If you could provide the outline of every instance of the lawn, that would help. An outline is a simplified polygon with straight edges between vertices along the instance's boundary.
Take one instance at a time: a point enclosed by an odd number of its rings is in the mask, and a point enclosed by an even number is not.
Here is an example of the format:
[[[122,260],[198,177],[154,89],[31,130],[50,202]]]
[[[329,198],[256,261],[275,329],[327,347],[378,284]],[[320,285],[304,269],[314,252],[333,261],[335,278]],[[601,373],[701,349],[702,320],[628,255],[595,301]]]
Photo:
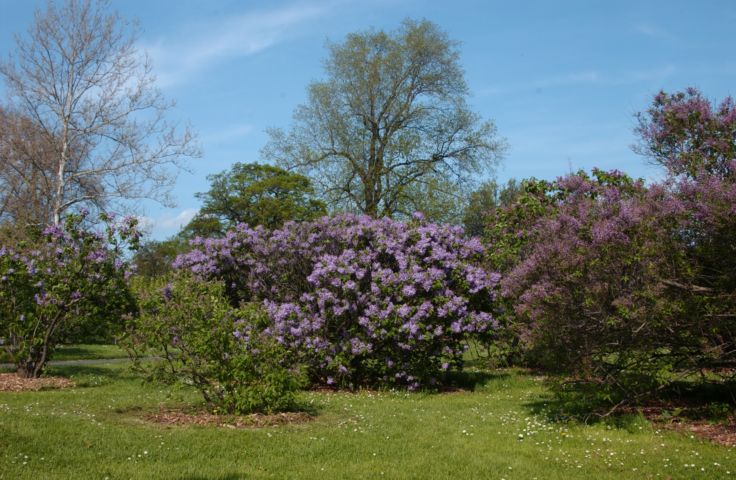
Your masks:
[[[97,359],[101,359],[124,358],[128,356],[125,350],[116,345],[94,344],[65,344],[57,347],[53,356],[53,361],[62,361],[84,359],[84,360]],[[10,360],[0,351],[0,363],[8,362]]]
[[[545,413],[550,397],[542,378],[522,371],[475,372],[475,389],[438,394],[364,391],[359,393],[305,392],[301,399],[315,418],[306,423],[258,428],[235,429],[218,426],[164,426],[144,420],[144,414],[166,408],[192,407],[200,401],[195,393],[185,388],[171,389],[145,383],[123,364],[55,366],[50,373],[72,377],[78,383],[75,389],[0,394],[0,479],[130,479],[156,479],[349,478],[494,478],[498,479],[727,478],[736,473],[736,451],[685,435],[655,428],[639,417],[630,417],[616,425],[601,423],[591,425],[551,421]]]
[[[124,358],[129,356],[124,349],[116,345],[81,345],[71,344],[58,347],[54,354],[53,360],[95,359]]]

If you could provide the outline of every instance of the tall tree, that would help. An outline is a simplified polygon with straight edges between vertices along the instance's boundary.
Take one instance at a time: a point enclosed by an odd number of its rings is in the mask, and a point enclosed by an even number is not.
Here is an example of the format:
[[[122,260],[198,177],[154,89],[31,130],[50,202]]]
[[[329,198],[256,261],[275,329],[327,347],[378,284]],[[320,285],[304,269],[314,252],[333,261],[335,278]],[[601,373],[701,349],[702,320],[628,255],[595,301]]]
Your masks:
[[[51,217],[51,207],[47,193],[50,188],[48,173],[53,162],[53,147],[39,128],[30,120],[0,108],[0,225],[9,224],[21,226],[46,225]],[[26,230],[22,228],[12,230]]]
[[[165,120],[165,114],[173,106],[155,87],[150,62],[136,48],[137,28],[115,13],[109,14],[107,1],[69,0],[59,5],[49,2],[45,11],[38,10],[26,36],[16,36],[16,53],[0,65],[0,78],[4,79],[11,100],[10,111],[29,120],[51,150],[49,164],[32,166],[42,170],[48,183],[45,187],[53,222],[58,224],[62,215],[72,207],[101,207],[121,199],[152,198],[171,205],[170,189],[184,160],[198,154],[191,131],[178,129]]]
[[[469,196],[463,212],[463,224],[466,234],[473,236],[479,236],[483,235],[487,226],[492,220],[492,215],[500,208],[510,207],[523,190],[522,185],[515,179],[509,179],[506,184],[500,185],[494,180],[484,182],[474,191]]]
[[[141,244],[139,248],[133,256],[136,274],[145,277],[153,277],[166,275],[172,271],[172,264],[178,255],[185,253],[190,249],[187,239],[180,235],[176,235],[164,240],[150,240]]]
[[[307,177],[273,166],[254,163],[245,164],[235,163],[230,170],[208,176],[211,183],[209,191],[195,195],[204,203],[199,213],[184,229],[182,233],[185,237],[202,236],[220,236],[227,230],[240,223],[246,223],[252,226],[262,225],[268,229],[280,228],[288,220],[302,221],[311,220],[326,214],[326,207],[324,203],[314,198],[314,192],[311,182]]]
[[[308,85],[308,103],[298,107],[294,114],[294,124],[288,132],[280,129],[269,130],[270,140],[262,154],[278,164],[310,175],[332,207],[359,211],[373,216],[394,215],[406,210],[412,191],[420,191],[439,181],[461,186],[470,182],[479,171],[494,165],[503,149],[492,122],[484,122],[465,104],[468,90],[460,64],[457,45],[432,22],[405,20],[395,32],[371,31],[350,34],[343,44],[331,44],[325,66],[327,78]]]

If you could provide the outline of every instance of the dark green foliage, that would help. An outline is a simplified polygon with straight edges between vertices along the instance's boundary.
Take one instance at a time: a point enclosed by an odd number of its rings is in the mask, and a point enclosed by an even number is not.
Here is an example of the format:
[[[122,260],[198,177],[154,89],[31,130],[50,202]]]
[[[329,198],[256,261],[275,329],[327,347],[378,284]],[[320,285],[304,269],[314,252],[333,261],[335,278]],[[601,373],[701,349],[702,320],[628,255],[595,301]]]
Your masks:
[[[286,221],[305,221],[314,219],[326,214],[326,207],[323,202],[314,198],[314,191],[310,181],[307,177],[273,166],[254,163],[245,164],[236,163],[231,170],[208,176],[211,186],[208,192],[196,194],[197,198],[204,202],[199,214],[182,230],[182,237],[191,238],[198,236],[211,237],[222,236],[225,232],[240,223],[245,223],[254,227],[260,225],[270,229],[280,228]]]
[[[302,385],[301,374],[297,367],[287,368],[285,350],[262,332],[269,322],[261,308],[254,304],[245,304],[238,308],[231,307],[224,295],[223,284],[198,281],[182,274],[173,277],[149,279],[137,278],[133,285],[139,301],[139,314],[130,321],[123,343],[136,361],[137,367],[153,378],[171,381],[178,380],[192,385],[200,391],[210,409],[215,412],[245,414],[255,412],[274,412],[294,408],[294,394]],[[149,355],[162,359],[152,364],[140,359]]]
[[[483,237],[487,244],[494,246],[489,252],[489,260],[494,269],[502,273],[506,273],[518,262],[521,249],[528,241],[529,237],[533,231],[534,224],[542,217],[554,210],[554,199],[548,194],[552,187],[551,182],[532,178],[523,180],[513,201],[499,208],[494,209],[488,217]]]
[[[210,214],[204,214],[200,211],[187,225],[185,225],[177,235],[167,240],[168,242],[179,243],[183,245],[187,245],[189,240],[199,237],[213,238],[222,236],[226,229],[223,223],[219,216]],[[167,256],[169,266],[173,259]],[[179,253],[183,253],[184,249]]]
[[[166,240],[159,241],[153,240],[143,243],[134,256],[133,260],[136,267],[136,273],[145,277],[153,277],[168,274],[171,270],[171,265],[177,255],[187,252],[189,248],[187,240],[180,235],[176,235]]]
[[[510,206],[523,191],[523,185],[514,179],[510,179],[506,184],[500,185],[494,180],[485,182],[469,195],[468,201],[463,213],[463,217],[462,221],[466,234],[472,236],[482,236],[490,222],[490,219],[499,208]]]

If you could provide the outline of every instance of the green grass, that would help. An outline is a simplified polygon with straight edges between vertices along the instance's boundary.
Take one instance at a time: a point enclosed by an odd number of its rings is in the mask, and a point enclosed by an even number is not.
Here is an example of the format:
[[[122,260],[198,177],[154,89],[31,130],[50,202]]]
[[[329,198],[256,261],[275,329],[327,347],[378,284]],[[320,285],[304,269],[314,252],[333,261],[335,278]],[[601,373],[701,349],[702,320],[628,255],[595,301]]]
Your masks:
[[[673,432],[656,430],[641,418],[632,417],[618,426],[552,422],[546,418],[544,406],[550,398],[540,377],[515,371],[475,373],[475,391],[434,394],[410,394],[399,392],[371,392],[349,393],[305,392],[301,400],[317,413],[314,420],[305,424],[238,430],[211,426],[165,427],[144,422],[141,414],[167,406],[193,405],[200,401],[194,392],[186,389],[173,390],[143,383],[122,364],[56,367],[50,373],[69,375],[79,383],[76,389],[20,393],[0,393],[0,479],[119,479],[160,479],[361,478],[495,478],[499,479],[726,478],[736,474],[736,451]]]
[[[59,346],[53,355],[53,360],[95,359],[123,358],[128,356],[125,350],[116,345],[77,344]]]
[[[67,344],[56,347],[51,360],[55,361],[100,359],[123,358],[128,356],[125,350],[116,345],[92,344]],[[9,361],[0,351],[0,364]]]

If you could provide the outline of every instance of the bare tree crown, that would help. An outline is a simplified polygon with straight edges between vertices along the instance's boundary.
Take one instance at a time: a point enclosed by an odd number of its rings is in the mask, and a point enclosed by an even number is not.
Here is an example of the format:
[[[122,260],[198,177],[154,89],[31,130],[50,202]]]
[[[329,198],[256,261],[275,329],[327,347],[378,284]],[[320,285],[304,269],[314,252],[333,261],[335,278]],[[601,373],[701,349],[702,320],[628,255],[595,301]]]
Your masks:
[[[166,121],[165,115],[173,106],[155,86],[149,58],[136,49],[137,26],[114,13],[108,13],[108,1],[70,0],[60,5],[50,2],[45,10],[36,12],[35,19],[25,36],[16,36],[16,51],[8,60],[0,64],[0,76],[5,80],[10,94],[9,111],[32,122],[53,150],[52,160],[32,166],[43,171],[48,180],[47,192],[51,207],[50,220],[58,224],[63,213],[72,207],[84,205],[102,207],[118,201],[151,198],[170,206],[173,202],[170,193],[179,170],[187,159],[198,155],[193,133],[187,128],[180,129]]]

